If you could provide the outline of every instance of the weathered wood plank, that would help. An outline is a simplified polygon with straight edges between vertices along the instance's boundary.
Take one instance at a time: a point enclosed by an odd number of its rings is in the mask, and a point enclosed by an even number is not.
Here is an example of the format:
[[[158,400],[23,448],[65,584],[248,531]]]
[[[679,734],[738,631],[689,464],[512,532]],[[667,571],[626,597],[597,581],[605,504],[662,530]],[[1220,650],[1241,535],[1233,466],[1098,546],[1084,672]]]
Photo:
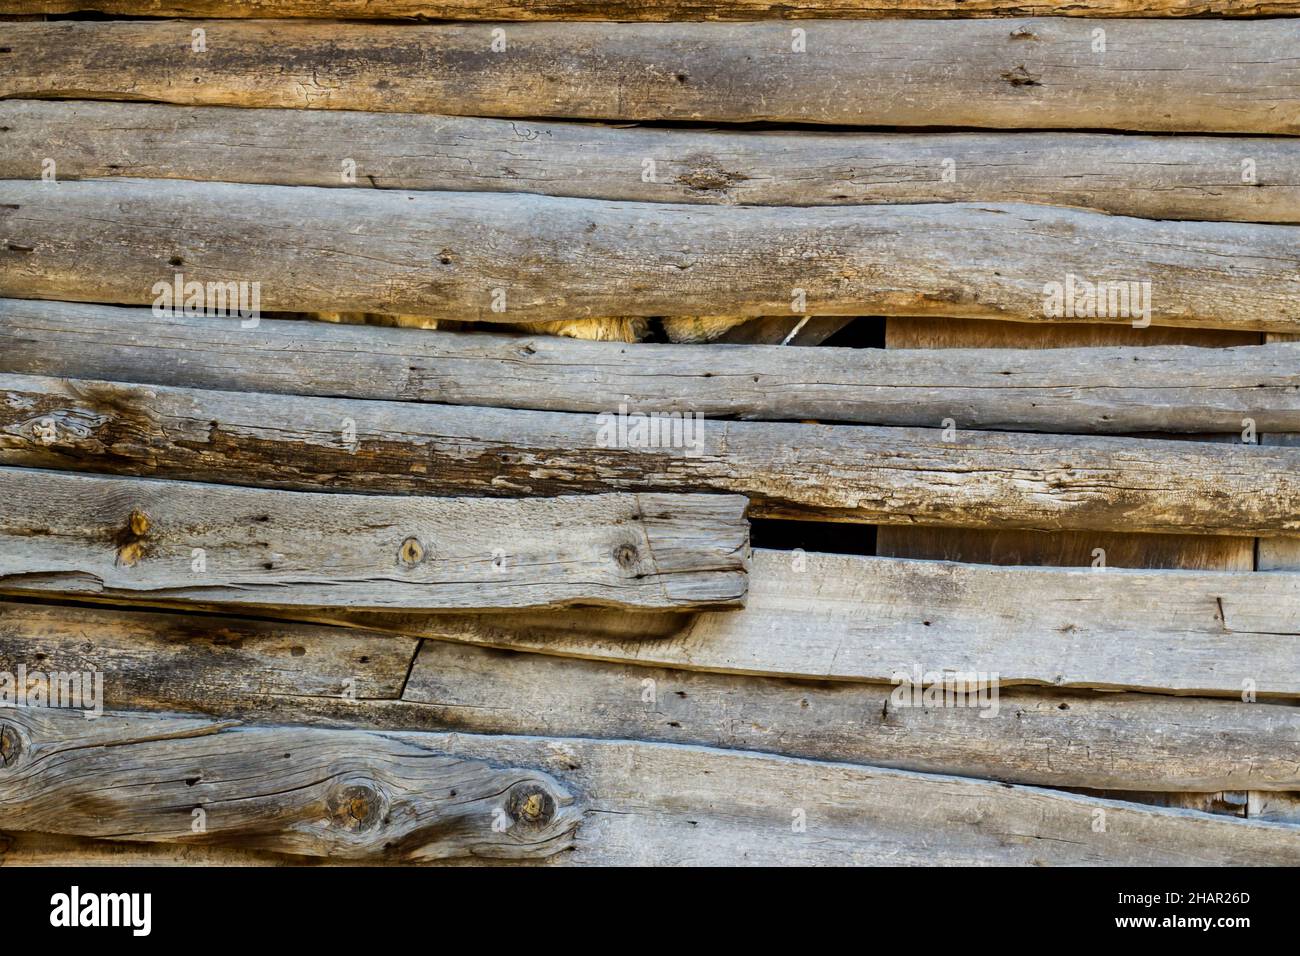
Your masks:
[[[742,604],[749,548],[744,498],[733,496],[602,495],[523,499],[350,496],[0,468],[0,495],[8,505],[0,521],[0,591],[79,595],[126,600],[193,600],[221,604],[321,607],[467,609],[559,607],[586,604],[655,609]]]
[[[417,756],[425,778],[437,764],[498,775],[503,789],[523,775],[523,786],[574,795],[542,832],[580,820],[570,850],[537,862],[560,864],[977,864],[1293,864],[1300,859],[1300,827],[1237,820],[992,782],[702,748],[638,742],[457,734],[385,734],[234,727],[182,718],[113,715],[91,725],[95,738],[122,746],[86,747],[86,721],[59,712],[14,711],[3,719],[34,737],[35,753],[60,753],[64,760],[50,769],[29,772],[23,754],[0,774],[3,789],[25,795],[41,776],[40,815],[0,809],[0,824],[33,829],[38,822],[51,831],[119,839],[173,838],[180,842],[202,842],[189,833],[190,810],[213,788],[212,775],[237,762],[212,753],[218,741],[228,746],[265,735],[294,737],[297,760],[278,773],[264,761],[244,761],[244,768],[285,777],[314,751],[333,751],[335,738],[373,740],[383,753]],[[476,850],[547,853],[559,840],[532,846],[507,832],[493,833],[491,809],[457,816],[467,822],[442,840]],[[356,745],[342,742],[350,764],[369,768]],[[225,812],[223,804],[208,807],[209,837]],[[148,802],[152,791],[170,792],[171,804]],[[508,772],[479,770],[484,765],[540,768]],[[294,837],[295,849],[319,834],[319,829]],[[128,747],[139,755],[129,771],[122,770]],[[201,776],[193,788],[175,778],[187,773]],[[365,836],[333,839],[347,847]],[[328,780],[344,784],[336,764]],[[499,811],[513,789],[491,804]],[[250,801],[240,814],[262,808]],[[270,842],[262,833],[251,842]]]
[[[1300,20],[1184,20],[1037,18],[1010,20],[898,20],[789,23],[535,23],[496,27],[468,24],[348,24],[286,20],[247,21],[218,20],[15,23],[3,27],[9,69],[0,76],[0,96],[148,100],[190,105],[345,109],[510,117],[624,120],[762,121],[889,126],[1097,129],[1274,134],[1300,134],[1300,67],[1288,53],[1300,43]],[[205,30],[204,51],[195,52],[192,30]]]
[[[363,311],[497,322],[609,316],[780,315],[798,303],[800,313],[867,315],[948,315],[1046,322],[1068,321],[1067,293],[1080,312],[1088,311],[1080,282],[1117,282],[1114,297],[1103,293],[1086,321],[1285,331],[1300,329],[1294,305],[1300,292],[1300,227],[1269,224],[1158,222],[1025,204],[938,204],[808,208],[635,204],[520,194],[415,192],[120,179],[57,184],[11,180],[0,182],[0,296],[151,305],[180,273],[189,281],[258,283],[261,309],[272,311]]]
[[[1295,755],[1300,739],[1300,709],[1288,705],[1022,687],[1000,687],[995,707],[894,707],[892,686],[847,681],[795,680],[584,660],[425,639],[415,659],[417,638],[395,633],[213,616],[0,602],[0,672],[26,674],[33,687],[48,686],[58,676],[99,670],[103,675],[103,707],[108,710],[196,710],[224,718],[393,730],[434,730],[656,741],[748,750],[1049,786],[1184,791],[1276,791],[1300,787]]]
[[[687,129],[622,128],[484,118],[332,111],[185,108],[160,104],[0,100],[0,179],[40,179],[51,157],[59,180],[122,176],[309,186],[529,193],[622,201],[793,206],[896,203],[1035,202],[1155,219],[1300,223],[1300,139],[1280,138],[1165,137],[1076,133],[832,134],[702,131]]]
[[[1074,0],[1069,5],[1019,0],[768,0],[488,0],[385,0],[378,4],[370,0],[9,0],[8,7],[20,13],[69,13],[91,11],[116,15],[246,17],[422,18],[470,21],[589,20],[639,21],[789,19],[852,17],[856,18],[1050,16],[1136,17],[1141,16],[1260,16],[1296,14],[1298,6],[1291,0]]]
[[[572,493],[713,491],[751,496],[755,515],[867,522],[1036,529],[1117,530],[1275,536],[1300,530],[1300,449],[1180,441],[959,430],[947,441],[942,429],[696,420],[658,421],[658,440],[632,418],[565,413],[240,393],[0,374],[0,463],[72,471],[92,471],[303,490],[537,497]]]
[[[156,317],[148,309],[0,298],[0,371],[212,389],[595,413],[626,407],[631,413],[686,413],[746,419],[832,421],[937,427],[950,417],[961,428],[1087,433],[1119,433],[1148,430],[1239,433],[1248,417],[1260,431],[1300,431],[1300,343],[1220,349],[1186,347],[1138,348],[889,350],[834,348],[812,350],[775,346],[621,344],[568,339],[434,331],[415,334],[396,329],[267,320],[251,331],[228,319],[199,316]]]
[[[1295,651],[1300,629],[1300,575],[1115,569],[1016,568],[756,549],[754,553],[747,605],[742,614],[637,615],[615,612],[579,614],[407,615],[325,612],[319,618],[404,633],[502,648],[681,669],[819,680],[893,682],[895,675],[946,671],[994,674],[1003,686],[1022,683],[1237,697],[1250,688],[1264,695],[1300,696],[1300,668]]]
[[[16,708],[0,714],[3,766],[0,770],[0,823],[4,828],[139,842],[226,843],[296,855],[358,859],[383,858],[413,862],[459,857],[539,859],[567,849],[583,815],[582,803],[545,773],[447,755],[422,745],[418,738],[397,739],[384,734],[307,728],[255,728],[228,721],[105,714],[90,722],[75,713],[47,708]]]

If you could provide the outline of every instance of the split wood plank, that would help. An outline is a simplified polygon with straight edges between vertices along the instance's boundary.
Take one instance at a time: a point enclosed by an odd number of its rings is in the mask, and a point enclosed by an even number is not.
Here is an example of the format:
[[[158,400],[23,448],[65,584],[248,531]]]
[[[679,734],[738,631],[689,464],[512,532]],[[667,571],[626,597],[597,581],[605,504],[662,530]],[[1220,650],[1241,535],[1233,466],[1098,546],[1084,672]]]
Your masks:
[[[315,17],[375,19],[396,18],[501,21],[561,20],[662,21],[789,19],[852,17],[856,18],[1050,16],[1128,17],[1241,16],[1289,15],[1299,12],[1294,0],[1074,0],[1069,5],[1017,0],[770,0],[486,0],[318,0],[9,0],[8,6],[16,13],[76,13],[89,11],[117,15],[167,17]]]
[[[0,181],[0,296],[154,305],[178,281],[215,284],[206,305],[233,313],[238,291],[260,293],[254,311],[358,311],[498,322],[610,316],[781,315],[798,299],[806,313],[857,315],[944,315],[1053,323],[1068,320],[1065,296],[1087,311],[1082,283],[1116,283],[1095,302],[1088,321],[1281,331],[1300,330],[1300,227],[1268,224],[1160,222],[1027,204],[944,204],[787,208],[614,202],[517,194],[352,190],[159,180],[120,179],[52,184],[25,180]]]
[[[395,25],[284,20],[142,20],[9,23],[3,29],[8,69],[0,75],[0,97],[150,100],[187,105],[345,109],[527,118],[812,123],[877,126],[1086,129],[1295,135],[1300,132],[1300,66],[1288,52],[1300,46],[1300,21],[1292,19],[1206,20],[1036,18],[1008,20],[838,20],[833,22],[651,23],[399,24]],[[203,49],[195,50],[195,29],[204,30]]]
[[[865,522],[1059,530],[1114,530],[1272,536],[1300,531],[1300,448],[966,430],[947,441],[942,429],[654,418],[657,438],[646,419],[599,415],[227,392],[0,374],[0,464],[304,490],[525,497],[612,492],[714,492],[747,495],[758,516]]]
[[[377,733],[306,728],[241,726],[238,721],[104,714],[90,721],[74,711],[45,708],[18,708],[0,712],[0,827],[138,842],[227,843],[293,855],[416,862],[459,857],[538,859],[566,850],[583,815],[582,803],[546,773],[444,754],[411,737],[400,739]]]
[[[1261,431],[1300,431],[1300,345],[1287,343],[1219,349],[1193,347],[1020,349],[794,349],[773,345],[741,346],[598,342],[552,337],[392,329],[265,319],[252,331],[229,319],[200,316],[154,317],[152,310],[38,300],[0,299],[0,372],[227,390],[574,412],[682,413],[761,420],[807,420],[940,427],[949,417],[963,428],[1046,431],[1059,433],[1240,432],[1247,418]]]
[[[736,496],[623,494],[522,499],[353,496],[0,468],[0,495],[8,506],[0,520],[0,591],[132,600],[198,601],[252,606],[465,609],[562,607],[583,604],[653,609],[743,604],[749,550],[744,498]]]
[[[59,180],[114,177],[228,181],[272,185],[527,193],[620,201],[793,206],[899,203],[1034,202],[1154,219],[1300,223],[1300,139],[1286,138],[1169,137],[1078,133],[773,133],[623,128],[487,118],[338,111],[185,107],[142,103],[0,100],[0,179],[39,179],[52,158]]]
[[[293,777],[304,763],[318,776],[326,752],[335,760],[328,781],[347,787],[338,765],[367,772],[372,789],[348,801],[369,807],[390,779],[409,785],[399,771],[366,762],[361,739],[402,756],[418,756],[419,785],[428,786],[429,767],[496,775],[504,789],[523,775],[524,787],[575,795],[542,830],[580,819],[570,850],[536,862],[574,865],[875,864],[1207,864],[1294,865],[1300,858],[1300,826],[1234,820],[1001,783],[695,747],[627,741],[415,733],[358,734],[354,732],[242,727],[201,720],[147,715],[112,715],[90,724],[94,738],[117,746],[86,747],[87,722],[66,712],[26,710],[3,716],[23,736],[16,759],[0,773],[0,788],[28,804],[17,814],[11,798],[0,809],[0,825],[86,836],[204,842],[190,833],[190,810],[240,768],[252,776]],[[487,856],[486,851],[551,852],[559,839],[535,845],[492,831],[491,819],[461,812],[466,823],[441,840]],[[272,750],[287,736],[298,752],[282,769],[244,754],[240,745],[262,737]],[[263,798],[231,811],[216,802],[208,809],[209,841],[224,812],[254,821],[276,798]],[[296,850],[331,829],[318,826],[290,839]],[[331,842],[351,846],[373,834],[362,825],[362,834],[331,835]],[[59,754],[62,760],[31,769],[42,753]],[[534,767],[530,770],[488,771],[483,766]],[[1099,810],[1107,822],[1103,831],[1093,826]],[[800,809],[805,829],[790,826]],[[193,788],[177,777],[199,775]],[[238,749],[217,755],[218,742]],[[252,842],[271,843],[263,831]]]
[[[1237,697],[1251,687],[1269,696],[1300,696],[1300,668],[1295,651],[1300,629],[1300,574],[1009,567],[755,549],[746,609],[743,614],[637,615],[615,612],[576,614],[419,615],[324,612],[317,619],[486,646],[679,669],[806,679],[893,683],[898,676],[952,671],[995,675],[1002,686],[1028,684]]]
[[[994,708],[897,706],[894,688],[880,684],[736,675],[509,651],[370,630],[216,616],[0,602],[0,673],[22,674],[49,702],[62,675],[101,671],[104,709],[190,711],[280,723],[319,723],[382,730],[434,730],[657,741],[745,750],[1058,787],[1133,789],[1283,791],[1300,786],[1295,754],[1300,742],[1300,708],[1266,701],[1243,707],[1227,700],[1002,686]]]

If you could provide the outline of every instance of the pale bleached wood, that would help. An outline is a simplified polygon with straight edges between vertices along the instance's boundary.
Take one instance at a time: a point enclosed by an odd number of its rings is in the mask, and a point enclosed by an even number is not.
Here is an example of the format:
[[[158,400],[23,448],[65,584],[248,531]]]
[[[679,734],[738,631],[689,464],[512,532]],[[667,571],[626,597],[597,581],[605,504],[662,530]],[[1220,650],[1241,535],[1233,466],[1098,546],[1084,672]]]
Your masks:
[[[866,522],[1034,529],[1116,530],[1271,536],[1300,531],[1300,449],[1180,441],[959,430],[947,441],[942,429],[700,420],[650,447],[619,438],[616,414],[598,415],[211,391],[0,374],[0,463],[74,471],[92,471],[303,490],[537,497],[571,493],[712,491],[748,495],[754,515]]]
[[[1285,138],[1162,137],[1079,133],[772,133],[624,128],[471,117],[331,111],[190,108],[144,103],[0,100],[0,179],[39,179],[50,157],[60,180],[124,176],[307,186],[524,192],[595,199],[685,203],[797,206],[877,203],[1006,202],[1050,203],[1145,218],[1300,223],[1300,140]],[[646,159],[654,160],[653,175],[646,175]]]
[[[517,194],[353,190],[156,180],[119,179],[52,184],[26,180],[0,181],[0,296],[153,305],[178,273],[191,281],[259,283],[262,311],[364,311],[463,320],[516,322],[610,316],[781,315],[797,304],[801,313],[864,315],[946,315],[1053,323],[1066,320],[1048,308],[1048,284],[1079,280],[1150,284],[1147,316],[1108,308],[1087,321],[1284,331],[1300,330],[1294,304],[1300,291],[1300,227],[1270,224],[1159,222],[1026,204],[946,204],[789,208],[614,202]]]
[[[214,616],[0,602],[0,671],[16,675],[22,666],[34,687],[92,666],[103,672],[103,707],[109,710],[198,710],[223,717],[389,730],[434,730],[643,740],[702,745],[1061,787],[1279,791],[1300,786],[1295,754],[1300,737],[1300,710],[1290,705],[1022,687],[1000,687],[996,708],[895,707],[890,686],[849,681],[792,680],[566,658],[425,639],[412,666],[418,638],[380,631]]]
[[[0,468],[0,496],[8,506],[0,521],[0,590],[130,600],[197,600],[216,604],[447,609],[557,607],[586,604],[657,609],[743,603],[749,542],[744,497],[621,494],[524,499],[347,496]]]
[[[1292,343],[1222,349],[1185,347],[1141,348],[879,350],[839,348],[803,349],[775,346],[621,344],[468,332],[414,334],[394,329],[267,320],[251,331],[228,319],[200,316],[156,317],[148,309],[0,298],[0,371],[227,390],[597,413],[626,406],[628,410],[773,420],[820,420],[896,425],[940,426],[949,417],[961,428],[1087,433],[1120,433],[1147,430],[1239,433],[1249,417],[1259,430],[1300,431],[1300,345]]]
[[[567,849],[585,811],[580,801],[546,773],[446,755],[411,737],[399,739],[377,733],[289,727],[253,728],[231,721],[104,714],[91,721],[76,712],[49,708],[15,708],[0,713],[0,732],[6,745],[0,776],[0,827],[140,842],[232,844],[294,855],[358,859],[384,858],[413,862],[460,857],[539,859]]]
[[[708,121],[761,121],[889,126],[1092,129],[1299,134],[1300,67],[1289,52],[1300,44],[1300,21],[1286,19],[1169,21],[1035,18],[1007,20],[896,20],[789,23],[531,23],[498,27],[496,52],[492,26],[472,24],[345,24],[299,20],[73,21],[5,25],[8,71],[0,76],[0,97],[154,100],[186,105],[347,109],[531,118]],[[192,30],[205,30],[205,52],[193,50]]]
[[[424,616],[323,612],[321,618],[421,636],[566,656],[693,670],[812,679],[890,682],[900,673],[956,671],[994,673],[1003,686],[1020,683],[1240,697],[1249,688],[1266,695],[1300,696],[1296,643],[1300,636],[1300,575],[1116,569],[1017,568],[757,549],[754,553],[747,605],[743,614],[631,615],[621,613]]]
[[[73,715],[25,711],[5,716],[56,728],[37,736],[44,748],[63,751],[64,761],[34,775],[48,774],[54,789],[42,788],[40,822],[51,830],[129,838],[150,809],[141,778],[166,790],[179,785],[184,818],[210,785],[202,781],[188,789],[175,771],[200,765],[190,754],[247,737],[288,735],[313,744],[319,734],[355,740],[374,740],[388,752],[419,755],[424,775],[435,774],[437,765],[531,767],[530,771],[497,772],[507,785],[521,776],[542,788],[576,795],[549,826],[581,820],[569,850],[537,862],[565,865],[884,864],[1207,864],[1294,865],[1300,858],[1300,827],[1223,818],[1191,811],[1165,809],[1001,783],[703,748],[639,742],[458,734],[373,734],[283,729],[231,728],[187,718],[117,714],[92,725],[95,738],[122,743],[121,747],[86,747],[86,722]],[[472,814],[468,831],[442,835],[443,847],[483,839],[488,849],[547,853],[559,840],[532,846],[507,833],[480,835]],[[98,818],[86,809],[85,792],[119,773],[129,747],[153,762],[131,766],[131,797],[97,791]],[[0,787],[22,791],[23,757],[0,774]],[[0,822],[34,829],[36,813],[14,814],[7,800]],[[159,827],[153,836],[187,836]],[[5,863],[20,863],[10,847]],[[294,841],[310,844],[311,830]],[[263,776],[278,769],[261,762]]]
[[[559,20],[671,21],[817,18],[1063,16],[1131,17],[1136,16],[1262,16],[1298,13],[1293,0],[1074,0],[1069,5],[1011,0],[747,0],[488,0],[383,0],[382,4],[367,0],[10,0],[9,7],[16,12],[65,13],[92,11],[110,14],[152,16],[398,18],[504,21]]]

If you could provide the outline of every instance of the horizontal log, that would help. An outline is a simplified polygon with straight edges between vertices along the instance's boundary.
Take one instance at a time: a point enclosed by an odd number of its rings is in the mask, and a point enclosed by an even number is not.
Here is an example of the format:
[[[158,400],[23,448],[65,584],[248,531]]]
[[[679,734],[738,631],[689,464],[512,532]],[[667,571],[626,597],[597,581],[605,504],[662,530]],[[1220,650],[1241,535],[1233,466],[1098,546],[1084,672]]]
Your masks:
[[[240,393],[0,374],[0,463],[70,471],[90,471],[314,491],[539,497],[573,493],[707,491],[747,495],[754,515],[879,523],[1039,529],[1109,530],[1275,536],[1300,531],[1300,448],[1188,441],[912,428],[670,419],[619,418],[616,410],[598,415]]]
[[[1155,219],[1300,223],[1300,140],[1289,138],[1168,137],[1077,133],[785,133],[615,128],[564,123],[347,111],[191,108],[141,103],[0,100],[0,179],[40,178],[50,157],[60,180],[112,177],[207,180],[279,185],[530,193],[622,201],[793,206],[899,203],[1035,202]]]
[[[246,311],[361,311],[502,322],[613,316],[829,314],[870,315],[942,315],[1042,322],[1088,321],[1282,331],[1300,331],[1300,227],[1268,224],[1159,222],[1023,204],[973,205],[966,203],[806,208],[636,204],[518,194],[379,191],[122,179],[56,184],[11,180],[0,182],[0,296],[182,307],[185,301],[167,292],[181,282],[241,284]],[[235,315],[236,289],[203,297],[203,307]],[[1115,283],[1090,300],[1085,283]]]
[[[373,848],[391,830],[411,833],[392,856],[427,838],[410,856],[513,855],[562,865],[889,864],[1294,864],[1300,860],[1300,827],[1245,821],[992,782],[693,747],[638,742],[459,734],[385,733],[244,727],[189,718],[113,714],[89,724],[76,715],[50,710],[17,710],[3,715],[14,755],[0,771],[0,826],[120,840],[216,843],[229,835],[254,848],[287,844],[294,850]],[[272,821],[294,821],[283,805],[291,801],[314,809],[296,829],[266,832]],[[271,753],[292,745],[292,760],[269,762],[252,748],[261,741]],[[192,811],[205,809],[208,834],[191,833]],[[395,811],[387,824],[374,821],[381,801]],[[306,790],[266,795],[266,786],[303,786]],[[489,796],[481,783],[490,779],[503,791]],[[499,834],[492,825],[503,818],[514,823]],[[539,822],[522,824],[540,803]],[[251,798],[235,803],[222,799],[231,793]],[[541,768],[533,770],[487,770],[500,766]],[[791,836],[793,818],[806,824]],[[571,851],[554,852],[571,838]]]
[[[0,468],[0,496],[8,505],[0,521],[0,591],[133,600],[198,601],[252,606],[465,609],[560,607],[587,604],[658,609],[743,603],[748,553],[745,499],[734,496],[616,494],[519,500],[331,495],[152,480]]]
[[[433,730],[655,741],[755,751],[1048,786],[1179,792],[1300,789],[1300,774],[1294,758],[1300,738],[1300,710],[1290,705],[1015,686],[999,687],[996,707],[890,707],[891,686],[853,681],[798,680],[669,668],[622,659],[608,662],[495,649],[370,630],[216,616],[0,602],[0,672],[21,673],[51,701],[51,681],[92,668],[103,673],[103,707],[109,710],[197,710],[222,717],[391,730]],[[761,628],[750,627],[755,655],[763,653]]]
[[[760,121],[885,126],[1099,129],[1294,135],[1300,132],[1300,66],[1287,53],[1300,45],[1300,21],[1039,18],[1012,20],[840,20],[824,23],[534,23],[495,27],[472,24],[346,24],[289,20],[75,21],[12,23],[4,26],[7,70],[0,75],[0,97],[150,100],[187,105],[347,109],[531,118],[736,122]],[[203,29],[203,50],[197,50],[193,30]]]
[[[0,778],[0,826],[14,830],[43,831],[116,840],[179,843],[225,843],[295,855],[418,862],[459,857],[540,859],[568,848],[585,808],[545,772],[497,766],[432,750],[414,738],[396,739],[380,734],[307,728],[254,728],[227,721],[104,714],[91,722],[74,712],[44,708],[19,708],[0,712],[0,736],[5,746]]]
[[[772,0],[508,0],[387,0],[377,4],[371,0],[8,0],[7,7],[14,13],[60,14],[91,11],[113,15],[195,17],[320,17],[373,19],[386,18],[444,19],[470,21],[587,20],[633,21],[790,19],[809,18],[1064,16],[1130,17],[1135,16],[1258,16],[1296,14],[1294,0],[1073,0],[1069,5],[1017,0]]]
[[[1020,684],[1136,690],[1237,697],[1248,691],[1266,695],[1299,696],[1300,574],[1004,567],[759,549],[754,552],[747,606],[743,614],[635,615],[619,613],[450,616],[325,613],[324,618],[406,634],[510,649],[678,669],[809,679],[895,683],[898,676],[947,671],[996,675],[1001,686]]]
[[[265,319],[253,332],[228,319],[200,316],[155,317],[149,309],[37,300],[0,299],[0,372],[227,390],[594,413],[626,406],[630,413],[696,413],[712,417],[931,426],[950,418],[964,428],[1099,433],[1154,431],[1239,434],[1252,421],[1257,432],[1300,431],[1300,344],[1288,343],[1231,348],[1143,347],[1037,349],[801,349],[778,346],[636,344],[440,331],[412,333],[395,329]]]

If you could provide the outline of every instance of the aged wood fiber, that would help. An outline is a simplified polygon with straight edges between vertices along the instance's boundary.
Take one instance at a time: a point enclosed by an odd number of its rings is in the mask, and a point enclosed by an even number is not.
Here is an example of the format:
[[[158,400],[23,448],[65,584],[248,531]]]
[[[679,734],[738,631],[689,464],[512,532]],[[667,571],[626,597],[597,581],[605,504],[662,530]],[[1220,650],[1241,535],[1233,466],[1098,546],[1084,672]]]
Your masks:
[[[1164,137],[1050,132],[936,134],[700,131],[691,129],[626,128],[472,117],[331,111],[188,108],[158,104],[0,100],[0,179],[39,178],[46,157],[56,157],[60,180],[123,176],[310,186],[512,192],[626,201],[794,206],[896,203],[1017,202],[1048,203],[1145,218],[1300,223],[1300,140],[1289,138]]]
[[[472,332],[412,332],[398,329],[267,320],[250,330],[227,318],[196,316],[155,317],[150,310],[38,300],[0,299],[0,372],[6,372],[228,390],[595,413],[627,407],[630,412],[697,413],[711,417],[932,426],[951,418],[959,427],[1086,433],[1123,433],[1147,430],[1240,433],[1250,418],[1258,431],[1300,431],[1300,344],[1288,343],[1230,348],[918,349],[897,350],[758,346],[591,342],[547,336],[514,336]]]
[[[1290,54],[1300,43],[1300,19],[1198,20],[1037,18],[1006,20],[895,20],[788,23],[531,23],[504,27],[505,48],[494,52],[491,25],[349,24],[286,20],[43,22],[4,24],[7,71],[0,75],[0,96],[148,100],[190,105],[353,109],[527,118],[825,123],[880,126],[1151,130],[1165,132],[1300,133],[1300,66]],[[193,50],[192,29],[205,30],[205,51]],[[1104,30],[1104,48],[1098,49],[1095,29]]]
[[[0,495],[8,506],[0,520],[0,591],[91,595],[119,600],[198,600],[215,603],[323,607],[463,609],[546,607],[587,604],[657,609],[743,602],[749,541],[744,498],[734,496],[604,495],[525,499],[346,496],[0,468]]]

